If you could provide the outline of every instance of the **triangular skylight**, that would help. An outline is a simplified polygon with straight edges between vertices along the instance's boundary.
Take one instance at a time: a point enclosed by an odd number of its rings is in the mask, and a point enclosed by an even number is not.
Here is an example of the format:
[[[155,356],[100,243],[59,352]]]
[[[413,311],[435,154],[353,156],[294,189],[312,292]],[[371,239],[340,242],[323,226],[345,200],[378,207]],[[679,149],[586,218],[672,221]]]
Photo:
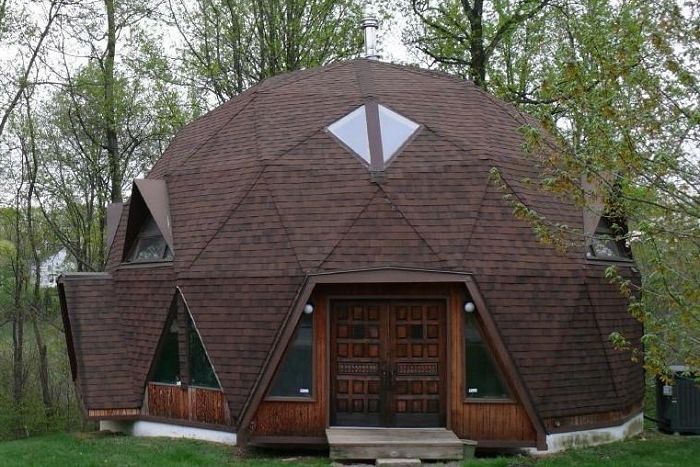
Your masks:
[[[329,126],[327,129],[354,152],[368,163],[371,162],[368,136],[366,118],[365,106],[363,105]]]
[[[376,147],[381,154],[375,154],[377,169],[383,169],[383,165],[389,161],[406,143],[418,129],[420,125],[380,104],[372,103],[358,108],[329,126],[328,130],[345,145],[368,164],[373,165],[372,148]],[[367,118],[370,112],[375,112],[375,118]],[[376,144],[381,140],[381,145],[370,143],[376,138]],[[379,122],[378,127],[372,122]]]
[[[419,127],[418,124],[387,108],[381,105],[378,105],[380,128],[384,161],[386,162],[397,153],[400,148],[409,140]]]

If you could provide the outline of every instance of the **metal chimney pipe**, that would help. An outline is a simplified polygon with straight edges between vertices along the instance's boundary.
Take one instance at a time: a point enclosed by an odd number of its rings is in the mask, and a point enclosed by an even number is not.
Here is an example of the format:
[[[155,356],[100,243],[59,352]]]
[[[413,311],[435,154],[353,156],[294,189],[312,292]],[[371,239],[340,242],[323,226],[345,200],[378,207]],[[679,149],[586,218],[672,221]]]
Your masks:
[[[376,34],[378,27],[378,22],[376,18],[372,17],[364,17],[361,23],[361,26],[364,32],[365,59],[377,60],[380,58],[376,49]]]

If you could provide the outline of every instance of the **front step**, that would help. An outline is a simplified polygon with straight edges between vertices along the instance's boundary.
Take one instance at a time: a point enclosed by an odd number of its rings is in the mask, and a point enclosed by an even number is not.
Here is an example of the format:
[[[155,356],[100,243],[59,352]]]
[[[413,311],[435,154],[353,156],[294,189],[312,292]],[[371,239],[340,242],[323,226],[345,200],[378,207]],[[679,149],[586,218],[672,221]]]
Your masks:
[[[370,460],[391,458],[396,459],[448,460],[463,460],[463,443],[452,431],[442,428],[349,428],[333,427],[326,430],[330,452],[330,458],[334,460]]]

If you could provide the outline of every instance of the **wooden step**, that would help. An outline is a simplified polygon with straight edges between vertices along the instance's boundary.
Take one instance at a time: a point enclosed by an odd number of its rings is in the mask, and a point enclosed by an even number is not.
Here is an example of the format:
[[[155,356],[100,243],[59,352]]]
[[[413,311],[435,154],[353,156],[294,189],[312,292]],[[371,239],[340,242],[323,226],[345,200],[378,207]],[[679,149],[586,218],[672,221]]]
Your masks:
[[[333,427],[326,430],[330,452],[330,458],[334,460],[348,459],[357,460],[370,460],[392,458],[433,460],[463,460],[463,442],[452,431],[442,428],[355,428]]]

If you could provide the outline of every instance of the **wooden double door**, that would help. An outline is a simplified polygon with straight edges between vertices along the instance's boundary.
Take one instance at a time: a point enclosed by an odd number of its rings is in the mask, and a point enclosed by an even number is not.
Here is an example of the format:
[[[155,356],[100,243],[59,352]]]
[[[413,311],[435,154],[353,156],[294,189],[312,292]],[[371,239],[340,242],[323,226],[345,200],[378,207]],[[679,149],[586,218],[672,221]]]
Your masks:
[[[444,427],[446,423],[446,403],[445,399],[446,377],[446,305],[444,300],[336,300],[331,302],[330,362],[331,366],[331,426]]]

